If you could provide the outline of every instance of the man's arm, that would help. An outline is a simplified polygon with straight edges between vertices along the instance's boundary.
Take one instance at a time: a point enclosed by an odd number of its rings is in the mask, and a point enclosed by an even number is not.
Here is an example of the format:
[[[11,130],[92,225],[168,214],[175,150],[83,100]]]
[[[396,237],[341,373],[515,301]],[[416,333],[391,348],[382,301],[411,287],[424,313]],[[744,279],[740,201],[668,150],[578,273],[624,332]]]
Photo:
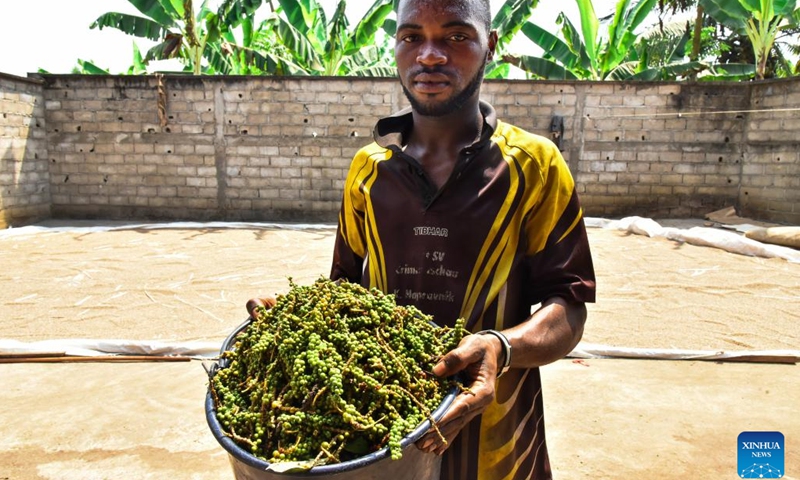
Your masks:
[[[495,398],[495,383],[500,367],[504,362],[504,346],[495,335],[467,335],[457,348],[444,355],[432,372],[438,376],[450,376],[464,370],[473,381],[470,387],[471,395],[459,395],[438,423],[439,430],[448,442],[444,443],[437,432],[430,432],[417,442],[418,448],[441,455],[463,427],[488,407]],[[533,368],[551,363],[564,357],[571,352],[581,339],[587,314],[585,304],[569,302],[561,297],[550,297],[527,320],[516,326],[502,331],[511,345],[511,368]]]
[[[507,337],[512,347],[511,368],[532,368],[548,364],[563,358],[572,351],[581,339],[587,315],[587,311],[584,303],[572,303],[560,297],[553,297],[542,303],[541,307],[525,322],[501,332]],[[502,346],[496,338],[494,342],[502,354]]]

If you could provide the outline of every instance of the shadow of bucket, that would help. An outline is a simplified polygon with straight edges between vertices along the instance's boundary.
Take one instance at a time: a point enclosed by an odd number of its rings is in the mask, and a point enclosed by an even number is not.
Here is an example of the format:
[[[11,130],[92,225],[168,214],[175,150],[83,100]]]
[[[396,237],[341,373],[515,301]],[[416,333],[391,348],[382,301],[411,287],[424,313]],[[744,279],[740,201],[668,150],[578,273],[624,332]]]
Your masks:
[[[344,480],[438,480],[440,475],[441,457],[433,454],[423,452],[414,445],[430,428],[430,421],[426,420],[400,441],[403,454],[400,460],[392,460],[387,447],[367,455],[351,460],[335,464],[317,466],[305,472],[289,473],[281,473],[268,470],[270,463],[254,456],[248,451],[242,448],[224,433],[216,415],[215,405],[209,390],[205,400],[206,419],[215,438],[228,453],[234,474],[235,480],[290,480],[296,478],[310,478]],[[441,418],[458,393],[458,387],[453,387],[430,417],[437,421]],[[249,325],[252,319],[248,319],[230,334],[222,344],[221,353],[231,349],[237,335]],[[228,359],[221,359],[211,370],[211,376],[218,370],[228,366]]]

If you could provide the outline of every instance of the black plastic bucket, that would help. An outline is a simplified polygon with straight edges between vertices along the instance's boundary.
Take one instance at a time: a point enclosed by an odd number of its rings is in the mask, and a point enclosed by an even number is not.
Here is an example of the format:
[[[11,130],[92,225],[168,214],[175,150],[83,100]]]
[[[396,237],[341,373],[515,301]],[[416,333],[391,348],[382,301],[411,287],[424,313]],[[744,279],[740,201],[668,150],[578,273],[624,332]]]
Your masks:
[[[241,447],[225,434],[216,416],[216,411],[213,399],[209,390],[205,401],[206,419],[215,438],[228,453],[236,480],[288,480],[294,478],[328,478],[340,480],[438,480],[440,475],[441,457],[434,454],[421,452],[414,444],[430,429],[430,421],[426,420],[401,441],[403,454],[401,459],[392,461],[388,448],[351,460],[336,464],[316,466],[305,472],[293,473],[281,473],[268,470],[270,463],[256,457]],[[439,421],[458,393],[458,388],[454,387],[445,397],[443,401],[431,415],[434,420]],[[249,319],[230,334],[223,343],[221,353],[231,349],[237,335],[247,327],[252,320]],[[227,367],[228,361],[222,358],[211,371],[212,376],[218,369]]]

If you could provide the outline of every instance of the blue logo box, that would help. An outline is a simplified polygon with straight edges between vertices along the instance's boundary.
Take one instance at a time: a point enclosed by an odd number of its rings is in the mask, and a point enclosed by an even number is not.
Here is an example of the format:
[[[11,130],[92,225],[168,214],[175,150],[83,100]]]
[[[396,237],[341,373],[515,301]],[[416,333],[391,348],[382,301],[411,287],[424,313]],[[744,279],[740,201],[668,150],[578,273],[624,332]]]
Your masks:
[[[738,473],[740,478],[783,478],[785,474],[784,436],[781,432],[742,432],[737,438],[738,458]]]

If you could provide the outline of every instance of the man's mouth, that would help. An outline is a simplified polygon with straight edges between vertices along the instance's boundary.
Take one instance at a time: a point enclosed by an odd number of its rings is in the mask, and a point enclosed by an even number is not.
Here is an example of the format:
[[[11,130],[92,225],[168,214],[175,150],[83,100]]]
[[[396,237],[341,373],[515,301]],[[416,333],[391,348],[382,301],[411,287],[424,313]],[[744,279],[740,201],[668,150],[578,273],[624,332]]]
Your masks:
[[[412,81],[415,90],[422,93],[429,94],[439,93],[449,88],[450,84],[448,78],[441,74],[421,73],[414,76]]]

